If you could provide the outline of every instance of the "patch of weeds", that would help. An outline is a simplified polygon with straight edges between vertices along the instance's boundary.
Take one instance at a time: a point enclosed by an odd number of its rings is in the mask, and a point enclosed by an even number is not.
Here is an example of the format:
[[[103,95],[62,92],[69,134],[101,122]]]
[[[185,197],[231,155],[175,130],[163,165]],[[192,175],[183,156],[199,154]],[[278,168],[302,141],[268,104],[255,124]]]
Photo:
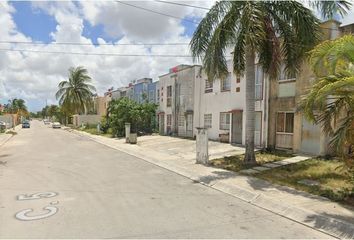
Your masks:
[[[272,169],[256,174],[255,176],[280,185],[285,185],[300,190],[325,197],[335,201],[343,201],[354,205],[354,182],[352,178],[353,173],[347,168],[343,162],[336,159],[330,159],[314,158],[305,161]],[[318,182],[318,185],[308,185],[301,183],[303,180],[309,180]]]
[[[8,134],[17,135],[17,132],[10,130],[5,133]]]
[[[210,165],[216,167],[221,168],[232,171],[237,171],[235,172],[245,169],[247,169],[255,166],[250,166],[244,165],[244,154],[240,154],[242,155],[237,155],[215,159],[210,161]],[[269,163],[286,159],[292,157],[293,155],[287,152],[278,150],[260,150],[255,153],[257,162],[257,165],[260,166],[266,163]]]

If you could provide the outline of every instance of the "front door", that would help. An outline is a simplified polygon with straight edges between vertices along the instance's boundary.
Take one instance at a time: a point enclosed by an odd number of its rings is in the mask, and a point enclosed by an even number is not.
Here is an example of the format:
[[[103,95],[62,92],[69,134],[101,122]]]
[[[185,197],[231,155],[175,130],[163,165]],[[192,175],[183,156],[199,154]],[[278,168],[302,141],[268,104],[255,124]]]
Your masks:
[[[193,114],[187,114],[186,129],[186,136],[189,137],[193,137]]]
[[[160,135],[165,135],[164,128],[164,124],[165,126],[164,121],[164,114],[160,114],[159,117],[159,131]]]
[[[319,126],[313,124],[308,121],[303,117],[302,121],[301,142],[301,152],[318,155],[319,153],[320,155],[320,134],[321,130]]]
[[[231,142],[234,143],[238,144],[242,144],[242,114],[244,114],[240,111],[241,112],[234,112],[232,115],[232,137]]]
[[[262,112],[258,111],[256,111],[255,114],[255,125],[254,140],[256,148],[261,146],[261,142],[262,122]]]

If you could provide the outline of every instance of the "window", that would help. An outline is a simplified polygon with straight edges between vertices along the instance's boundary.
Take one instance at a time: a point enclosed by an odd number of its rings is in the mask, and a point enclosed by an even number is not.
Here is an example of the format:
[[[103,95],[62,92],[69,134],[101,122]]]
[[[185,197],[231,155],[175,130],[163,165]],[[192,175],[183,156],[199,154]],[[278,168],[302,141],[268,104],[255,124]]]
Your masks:
[[[204,114],[204,127],[207,128],[212,128],[212,114]]]
[[[157,102],[161,101],[160,100],[160,90],[158,88],[157,93]]]
[[[260,65],[258,65],[256,66],[255,79],[255,100],[262,100],[263,98],[263,80],[264,78],[263,71]]]
[[[220,130],[229,130],[230,128],[230,114],[228,113],[220,113]]]
[[[167,114],[167,126],[170,127],[172,126],[172,114]]]
[[[236,90],[236,92],[240,92],[240,87],[237,87]]]
[[[241,79],[240,75],[237,75],[236,79],[236,83],[240,83]]]
[[[185,116],[183,115],[179,115],[178,120],[178,126],[180,127],[184,127],[185,123]]]
[[[205,93],[208,93],[213,92],[213,81],[211,81],[207,79],[205,81]]]
[[[277,132],[282,133],[293,133],[294,127],[294,113],[286,112],[278,112],[277,115]]]
[[[231,87],[231,75],[230,71],[228,75],[225,79],[221,79],[221,91],[230,91]]]
[[[286,73],[285,66],[283,63],[280,68],[280,72],[278,81],[284,81],[295,80],[296,78],[295,74],[290,74]]]
[[[173,106],[172,105],[172,86],[168,86],[167,89],[167,107]]]

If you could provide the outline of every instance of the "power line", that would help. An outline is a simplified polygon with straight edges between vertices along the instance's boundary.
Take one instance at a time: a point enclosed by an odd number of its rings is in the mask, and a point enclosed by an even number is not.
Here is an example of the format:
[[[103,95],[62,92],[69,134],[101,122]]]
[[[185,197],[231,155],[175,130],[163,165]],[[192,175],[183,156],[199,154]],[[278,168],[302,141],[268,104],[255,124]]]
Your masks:
[[[166,58],[170,57],[177,58],[192,58],[192,56],[190,55],[177,55],[157,54],[128,54],[108,53],[96,53],[78,52],[74,52],[54,51],[44,51],[40,50],[20,49],[8,49],[0,48],[0,51],[9,52],[29,52],[38,53],[57,54],[62,54],[77,55],[96,56],[105,56],[124,57],[161,57]]]
[[[210,10],[210,8],[209,8],[198,6],[186,4],[173,2],[168,1],[156,0],[155,1],[157,2],[169,4],[183,6],[195,8],[200,9],[206,10]]]
[[[139,9],[164,16],[173,18],[189,22],[196,24],[198,24],[201,22],[198,22],[188,19],[183,18],[168,14],[156,11],[146,8],[142,7],[127,3],[122,1],[116,0],[115,2],[122,4]],[[331,28],[321,27],[322,29],[326,29],[331,30],[338,31],[340,32],[342,30]],[[154,1],[168,3],[172,3],[172,2],[157,0]],[[194,5],[190,5],[184,4],[191,7]],[[174,4],[178,4],[180,3],[176,3]],[[223,30],[226,31],[228,30]],[[194,7],[196,7],[195,5]],[[208,10],[210,10],[209,8]]]
[[[200,23],[189,19],[187,19],[172,15],[160,12],[146,8],[138,6],[124,2],[120,1],[115,1],[115,2],[128,6],[142,10],[146,11],[160,15],[164,16],[181,20],[188,22],[190,22],[194,24],[198,24]]]
[[[48,43],[40,42],[20,41],[0,41],[0,44],[21,44],[40,45],[64,45],[93,46],[142,46],[182,46],[189,45],[189,43],[106,43],[98,44],[88,43],[68,42],[52,42]]]

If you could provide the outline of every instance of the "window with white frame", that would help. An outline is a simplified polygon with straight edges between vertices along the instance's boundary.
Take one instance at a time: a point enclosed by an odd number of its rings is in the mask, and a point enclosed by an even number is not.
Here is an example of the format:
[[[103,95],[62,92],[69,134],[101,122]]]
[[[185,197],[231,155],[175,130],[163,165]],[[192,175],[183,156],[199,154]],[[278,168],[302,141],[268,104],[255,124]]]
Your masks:
[[[283,64],[280,66],[280,70],[279,77],[278,81],[287,81],[296,80],[296,77],[294,73],[290,74],[286,72],[285,65],[286,64]]]
[[[262,68],[260,65],[258,65],[256,66],[255,79],[255,100],[262,100],[263,98],[263,82],[264,76]]]
[[[221,91],[230,91],[231,87],[231,73],[229,72],[227,77],[223,79],[221,79]]]
[[[230,113],[221,112],[220,115],[220,130],[229,130],[230,128]]]
[[[294,129],[294,113],[292,112],[278,112],[277,115],[277,133],[293,133]]]
[[[167,89],[167,107],[173,106],[172,105],[172,86],[168,86]]]
[[[212,128],[212,114],[204,114],[204,127],[207,128]]]
[[[213,81],[206,79],[205,82],[205,93],[208,93],[213,92]]]

